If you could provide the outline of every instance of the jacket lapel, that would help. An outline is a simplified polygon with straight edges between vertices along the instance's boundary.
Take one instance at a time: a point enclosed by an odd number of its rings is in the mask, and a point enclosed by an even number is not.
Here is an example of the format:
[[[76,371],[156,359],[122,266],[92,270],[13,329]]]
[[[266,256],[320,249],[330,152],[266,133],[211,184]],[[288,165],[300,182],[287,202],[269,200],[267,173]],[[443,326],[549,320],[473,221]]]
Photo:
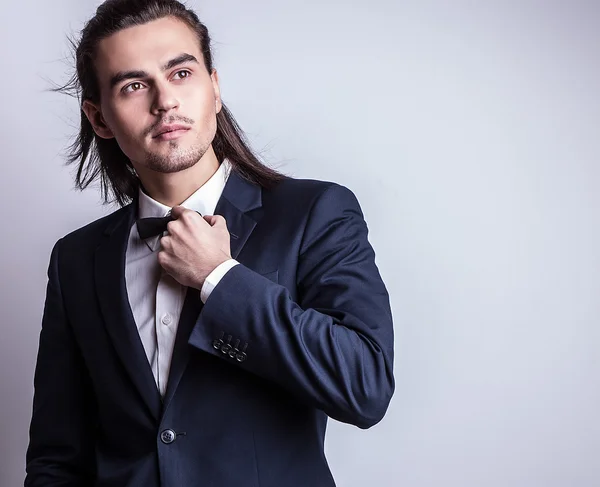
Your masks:
[[[139,392],[152,415],[158,420],[161,407],[161,399],[136,326],[127,295],[125,276],[125,259],[129,233],[137,214],[137,198],[123,209],[123,215],[111,226],[106,229],[104,238],[96,250],[95,259],[95,279],[98,298],[108,333],[119,356],[132,382]]]
[[[221,215],[225,218],[230,235],[231,255],[234,260],[238,256],[251,234],[259,219],[257,215],[251,216],[247,213],[262,206],[262,192],[260,187],[245,180],[232,169],[222,194],[215,209],[215,214]],[[191,332],[198,319],[203,305],[200,298],[200,290],[193,288],[188,288],[180,318],[172,358],[163,411],[167,408],[174,395],[189,360],[190,348],[188,341]]]
[[[249,182],[244,179],[232,170],[221,197],[218,202],[215,211],[215,215],[221,215],[225,218],[230,235],[230,246],[232,258],[236,259],[250,236],[259,219],[258,213],[248,214],[251,211],[262,207],[262,190],[260,186]]]

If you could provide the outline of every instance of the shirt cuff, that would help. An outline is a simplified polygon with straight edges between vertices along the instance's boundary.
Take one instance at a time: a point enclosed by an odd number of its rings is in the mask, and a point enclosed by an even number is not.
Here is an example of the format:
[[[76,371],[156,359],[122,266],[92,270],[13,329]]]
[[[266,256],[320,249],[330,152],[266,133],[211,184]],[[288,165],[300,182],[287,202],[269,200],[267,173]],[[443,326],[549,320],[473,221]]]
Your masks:
[[[202,302],[205,303],[212,292],[217,285],[229,270],[240,263],[234,259],[229,259],[218,266],[207,276],[202,286],[200,296]]]

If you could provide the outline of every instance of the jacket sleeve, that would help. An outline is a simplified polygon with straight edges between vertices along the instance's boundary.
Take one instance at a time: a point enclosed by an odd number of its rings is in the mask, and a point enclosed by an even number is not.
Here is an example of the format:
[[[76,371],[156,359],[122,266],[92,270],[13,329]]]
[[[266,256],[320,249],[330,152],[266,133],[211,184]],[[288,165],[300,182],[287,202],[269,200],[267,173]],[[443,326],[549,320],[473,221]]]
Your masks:
[[[349,189],[334,183],[321,193],[311,208],[303,235],[297,270],[297,302],[293,301],[287,288],[268,279],[242,265],[236,265],[221,280],[208,299],[190,336],[189,344],[229,361],[251,372],[276,383],[336,420],[367,428],[379,422],[385,414],[394,390],[393,365],[393,326],[388,294],[375,263],[375,254],[367,238],[368,231],[357,199]]]
[[[92,406],[91,387],[82,358],[65,313],[59,275],[60,239],[53,248],[48,269],[48,280],[34,381],[34,395],[29,444],[26,456],[26,472],[25,487],[70,487],[91,485],[94,474],[94,412]]]

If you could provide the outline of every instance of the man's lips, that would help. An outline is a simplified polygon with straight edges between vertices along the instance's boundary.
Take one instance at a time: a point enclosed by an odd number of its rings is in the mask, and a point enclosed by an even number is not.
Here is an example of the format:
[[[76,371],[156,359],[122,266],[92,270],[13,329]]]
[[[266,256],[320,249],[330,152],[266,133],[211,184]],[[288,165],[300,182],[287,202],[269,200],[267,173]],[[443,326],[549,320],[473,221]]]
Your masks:
[[[187,125],[176,124],[172,124],[170,125],[161,125],[154,133],[152,137],[155,138],[165,133],[171,132],[179,130],[185,130],[183,131],[189,130],[190,127],[186,126]]]

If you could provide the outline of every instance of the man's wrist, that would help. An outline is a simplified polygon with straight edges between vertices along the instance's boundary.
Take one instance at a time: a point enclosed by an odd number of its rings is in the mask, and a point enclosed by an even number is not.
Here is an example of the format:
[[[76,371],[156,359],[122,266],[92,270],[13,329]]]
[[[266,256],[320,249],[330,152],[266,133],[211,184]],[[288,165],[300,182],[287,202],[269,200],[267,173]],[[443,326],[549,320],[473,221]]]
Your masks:
[[[239,263],[239,262],[232,258],[230,258],[219,265],[207,276],[202,285],[201,290],[200,297],[203,303],[205,303],[212,292],[217,285],[220,281],[226,274],[229,270]]]

